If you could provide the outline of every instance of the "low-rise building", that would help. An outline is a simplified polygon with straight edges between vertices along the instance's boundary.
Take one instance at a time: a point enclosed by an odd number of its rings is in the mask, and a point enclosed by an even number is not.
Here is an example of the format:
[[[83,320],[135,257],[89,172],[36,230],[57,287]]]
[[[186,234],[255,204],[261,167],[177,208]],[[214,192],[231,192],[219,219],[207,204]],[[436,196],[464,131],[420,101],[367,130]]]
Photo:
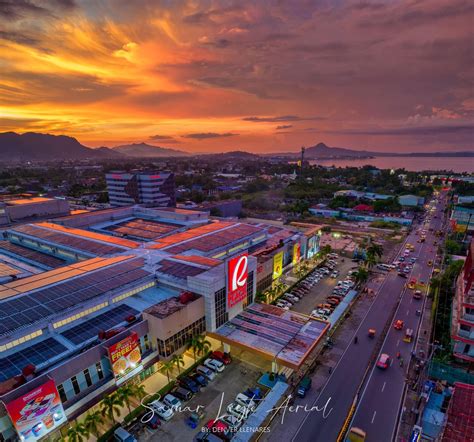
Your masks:
[[[425,198],[414,195],[402,195],[398,197],[398,201],[402,207],[422,207],[424,204]]]
[[[474,231],[474,206],[467,205],[456,204],[453,208],[450,219],[452,230],[459,232],[469,232]]]

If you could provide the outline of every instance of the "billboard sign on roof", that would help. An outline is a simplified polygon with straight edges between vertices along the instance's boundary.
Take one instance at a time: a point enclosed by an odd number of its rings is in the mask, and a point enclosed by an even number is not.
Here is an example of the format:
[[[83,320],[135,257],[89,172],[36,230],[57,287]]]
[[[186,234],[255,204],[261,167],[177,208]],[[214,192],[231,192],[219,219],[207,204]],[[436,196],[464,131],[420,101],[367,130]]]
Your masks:
[[[33,442],[39,440],[58,427],[67,421],[60,397],[53,380],[49,380],[37,388],[10,402],[5,405],[8,413],[17,432],[22,442]]]
[[[247,294],[248,268],[248,253],[245,252],[231,259],[227,263],[227,302],[228,308],[231,308],[246,298]]]

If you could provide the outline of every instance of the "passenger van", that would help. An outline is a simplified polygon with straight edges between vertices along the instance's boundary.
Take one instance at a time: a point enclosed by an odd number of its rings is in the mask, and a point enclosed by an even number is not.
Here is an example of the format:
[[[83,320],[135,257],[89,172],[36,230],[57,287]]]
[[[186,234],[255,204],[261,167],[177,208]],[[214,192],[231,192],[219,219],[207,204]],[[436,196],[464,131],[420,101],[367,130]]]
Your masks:
[[[118,442],[137,442],[137,439],[129,433],[123,428],[122,427],[118,427],[114,432],[114,439]]]

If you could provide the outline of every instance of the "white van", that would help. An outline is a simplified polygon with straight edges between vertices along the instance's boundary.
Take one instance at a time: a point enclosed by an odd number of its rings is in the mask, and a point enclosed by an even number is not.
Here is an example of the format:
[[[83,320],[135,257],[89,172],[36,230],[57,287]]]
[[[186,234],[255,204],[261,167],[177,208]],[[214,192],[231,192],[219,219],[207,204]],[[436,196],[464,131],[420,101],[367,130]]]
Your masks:
[[[129,433],[123,428],[122,427],[118,427],[114,432],[114,439],[118,442],[137,442],[137,439]]]

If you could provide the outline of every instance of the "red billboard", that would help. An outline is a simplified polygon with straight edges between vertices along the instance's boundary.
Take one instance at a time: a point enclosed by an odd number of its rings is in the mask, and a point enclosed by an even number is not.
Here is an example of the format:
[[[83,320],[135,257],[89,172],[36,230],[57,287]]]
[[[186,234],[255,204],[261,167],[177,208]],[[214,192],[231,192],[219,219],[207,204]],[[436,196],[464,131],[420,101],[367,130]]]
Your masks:
[[[247,294],[248,266],[248,255],[246,251],[238,256],[233,258],[228,261],[227,275],[228,279],[227,282],[228,294],[227,298],[228,308],[231,308],[241,301],[246,298]]]
[[[22,396],[5,405],[13,424],[18,433],[20,440],[31,442],[39,440],[59,426],[67,421],[59,395],[53,380],[49,380],[44,384]]]
[[[126,380],[142,369],[141,361],[141,354],[138,337],[137,333],[133,332],[131,335],[120,341],[108,348],[110,361],[111,361],[112,368],[117,384]]]

